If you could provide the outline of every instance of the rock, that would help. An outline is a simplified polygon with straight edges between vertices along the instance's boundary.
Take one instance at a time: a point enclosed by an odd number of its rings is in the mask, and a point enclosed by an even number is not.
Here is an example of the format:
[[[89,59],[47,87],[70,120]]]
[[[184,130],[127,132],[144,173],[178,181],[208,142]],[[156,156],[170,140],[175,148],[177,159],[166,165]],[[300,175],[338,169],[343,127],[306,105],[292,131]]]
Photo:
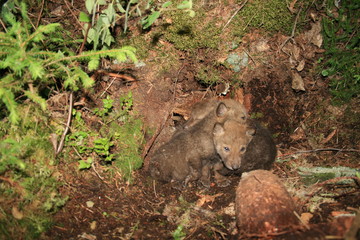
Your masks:
[[[249,235],[262,235],[275,234],[292,227],[301,224],[294,213],[295,211],[295,205],[291,197],[279,178],[270,172],[265,170],[256,170],[246,173],[244,173],[237,188],[236,193],[235,205],[236,219],[240,234]]]

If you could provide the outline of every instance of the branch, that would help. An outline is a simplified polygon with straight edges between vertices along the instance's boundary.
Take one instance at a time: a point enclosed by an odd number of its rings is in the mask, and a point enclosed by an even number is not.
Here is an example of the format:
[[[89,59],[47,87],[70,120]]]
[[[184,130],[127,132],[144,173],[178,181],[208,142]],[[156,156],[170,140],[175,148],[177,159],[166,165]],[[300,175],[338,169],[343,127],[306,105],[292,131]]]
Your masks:
[[[69,108],[68,117],[65,129],[62,135],[61,139],[59,143],[59,145],[55,153],[57,155],[62,151],[64,144],[65,138],[70,128],[71,120],[72,116],[73,102],[73,92],[71,92],[69,98]]]

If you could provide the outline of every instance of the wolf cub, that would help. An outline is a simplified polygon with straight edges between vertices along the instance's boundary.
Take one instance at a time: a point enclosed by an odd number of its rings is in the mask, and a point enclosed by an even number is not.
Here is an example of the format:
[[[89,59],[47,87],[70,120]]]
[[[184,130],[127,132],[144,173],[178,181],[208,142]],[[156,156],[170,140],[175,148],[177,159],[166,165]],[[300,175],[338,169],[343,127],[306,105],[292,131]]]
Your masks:
[[[230,182],[224,176],[232,174],[240,175],[243,173],[258,169],[262,169],[269,170],[272,166],[275,160],[277,151],[275,143],[269,131],[253,120],[248,120],[248,129],[252,129],[246,131],[235,124],[225,122],[224,125],[217,124],[214,129],[214,141],[217,151],[221,158],[221,162],[217,162],[214,166],[215,174],[215,179],[217,180],[218,184],[223,186],[228,184]],[[239,136],[236,138],[233,136]]]
[[[206,187],[210,186],[210,176],[209,172],[211,168],[218,161],[218,155],[215,148],[213,136],[213,130],[216,123],[222,123],[229,119],[236,119],[245,122],[247,117],[247,113],[242,105],[233,100],[229,100],[224,102],[216,101],[211,101],[197,105],[189,121],[182,130],[177,131],[170,140],[159,148],[151,159],[150,166],[150,173],[152,177],[168,182],[174,182],[178,185],[187,185],[188,182],[198,180]]]

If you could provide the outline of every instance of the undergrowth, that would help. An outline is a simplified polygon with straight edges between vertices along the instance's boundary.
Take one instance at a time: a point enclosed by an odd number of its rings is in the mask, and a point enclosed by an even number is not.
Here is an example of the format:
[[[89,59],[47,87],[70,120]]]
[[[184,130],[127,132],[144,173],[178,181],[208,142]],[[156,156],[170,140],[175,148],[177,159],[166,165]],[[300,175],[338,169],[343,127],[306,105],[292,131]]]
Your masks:
[[[323,69],[321,73],[325,77],[329,77],[331,93],[333,94],[335,103],[339,103],[348,102],[352,97],[359,96],[360,92],[360,70],[359,66],[360,58],[359,50],[360,36],[360,29],[358,21],[360,14],[360,1],[355,1],[347,0],[339,2],[339,6],[335,6],[334,1],[328,0],[326,3],[326,15],[323,19],[323,29],[325,54],[325,58],[323,62]]]
[[[49,125],[49,116],[46,116],[35,104],[29,104],[18,107],[23,114],[21,125],[16,128],[10,126],[9,122],[0,121],[0,128],[6,131],[0,143],[0,193],[1,197],[0,202],[0,239],[19,239],[25,236],[25,239],[35,239],[51,225],[51,215],[66,203],[67,197],[60,195],[58,188],[63,184],[58,180],[59,175],[54,166],[54,155],[52,146],[48,139],[49,135],[52,131]]]
[[[61,163],[68,163],[72,161],[63,154],[55,155],[50,136],[62,134],[64,123],[55,123],[54,119],[48,109],[47,100],[56,94],[68,91],[79,93],[93,86],[94,81],[87,73],[98,69],[101,58],[111,58],[121,62],[130,60],[136,63],[135,48],[127,46],[117,49],[104,49],[96,51],[84,51],[77,54],[73,49],[73,45],[67,45],[70,41],[59,34],[61,26],[58,22],[39,26],[35,28],[27,14],[25,2],[9,1],[2,7],[1,17],[3,30],[0,35],[0,156],[0,239],[36,239],[51,226],[51,216],[66,203],[67,197],[60,194],[59,189],[62,184],[61,175],[56,164]],[[111,162],[117,157],[112,152],[112,147],[125,138],[131,138],[130,134],[138,135],[140,140],[141,125],[130,117],[130,108],[126,107],[130,100],[126,100],[120,114],[113,110],[110,101],[94,113],[100,118],[113,117],[107,124],[116,121],[120,125],[134,127],[134,132],[119,133],[121,137],[106,135],[102,136],[93,131],[79,133],[80,125],[73,125],[74,132],[78,132],[77,143],[86,144],[83,140],[86,135],[98,137],[92,141],[93,147],[92,151],[104,161]],[[131,169],[139,168],[139,162],[137,158],[134,164],[128,163]],[[84,156],[89,151],[88,146],[83,145],[84,153],[79,155]],[[74,111],[74,122],[82,117]],[[130,142],[137,145],[136,151],[139,149],[139,142]],[[124,176],[130,176],[129,171],[124,171]],[[58,156],[64,157],[60,162]],[[119,114],[114,117],[112,113]]]
[[[68,149],[69,158],[78,159],[79,165],[79,169],[86,169],[91,168],[93,163],[101,163],[105,166],[109,166],[109,170],[113,171],[112,166],[121,174],[126,181],[132,182],[132,171],[140,168],[143,162],[141,156],[141,147],[144,141],[143,123],[132,109],[133,105],[132,94],[131,92],[115,101],[109,97],[103,99],[103,106],[92,111],[93,115],[97,116],[96,120],[103,123],[99,132],[92,131],[84,121],[85,117],[81,111],[74,111],[74,131],[66,137],[67,145],[73,147]],[[118,104],[118,107],[113,107]]]

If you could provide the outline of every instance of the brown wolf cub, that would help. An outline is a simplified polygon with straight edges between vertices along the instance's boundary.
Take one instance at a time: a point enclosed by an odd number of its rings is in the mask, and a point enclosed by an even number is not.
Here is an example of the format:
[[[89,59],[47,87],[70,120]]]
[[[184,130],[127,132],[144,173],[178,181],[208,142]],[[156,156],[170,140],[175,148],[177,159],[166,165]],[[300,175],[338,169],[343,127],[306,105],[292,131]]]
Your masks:
[[[247,172],[258,169],[262,169],[269,170],[272,166],[275,160],[277,151],[275,143],[269,131],[253,120],[247,120],[248,124],[244,127],[231,121],[227,122],[223,125],[217,124],[214,129],[214,141],[217,152],[221,157],[221,162],[216,163],[214,167],[215,173],[215,177],[219,185],[225,185],[229,183],[223,176],[233,174],[241,175],[243,172]]]
[[[245,122],[246,112],[242,105],[232,100],[226,103],[216,101],[212,102],[216,106],[208,106],[206,102],[205,106],[207,114],[202,114],[202,118],[198,117],[201,114],[195,114],[195,119],[182,130],[177,131],[169,141],[159,148],[151,159],[150,166],[150,172],[151,176],[160,180],[187,184],[188,181],[200,180],[203,185],[207,187],[210,186],[210,176],[209,172],[214,163],[219,161],[214,145],[213,136],[213,131],[214,127],[217,122],[223,122],[228,118],[236,118]],[[198,111],[202,111],[200,107]]]

